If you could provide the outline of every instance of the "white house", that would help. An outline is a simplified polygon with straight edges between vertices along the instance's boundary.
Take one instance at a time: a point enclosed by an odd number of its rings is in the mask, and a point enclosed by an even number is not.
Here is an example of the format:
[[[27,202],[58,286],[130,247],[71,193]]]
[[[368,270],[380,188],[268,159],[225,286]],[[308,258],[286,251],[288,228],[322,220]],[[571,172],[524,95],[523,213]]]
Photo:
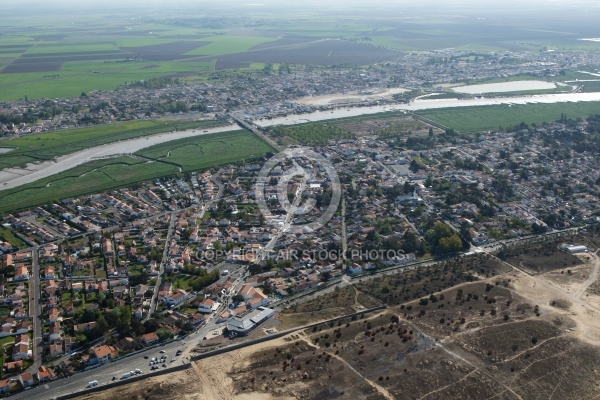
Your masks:
[[[164,302],[169,306],[175,306],[180,304],[186,299],[187,295],[185,291],[180,289],[171,295],[164,298]]]
[[[199,305],[198,310],[198,312],[203,313],[211,313],[217,310],[220,305],[220,303],[214,301],[208,298],[207,298]]]

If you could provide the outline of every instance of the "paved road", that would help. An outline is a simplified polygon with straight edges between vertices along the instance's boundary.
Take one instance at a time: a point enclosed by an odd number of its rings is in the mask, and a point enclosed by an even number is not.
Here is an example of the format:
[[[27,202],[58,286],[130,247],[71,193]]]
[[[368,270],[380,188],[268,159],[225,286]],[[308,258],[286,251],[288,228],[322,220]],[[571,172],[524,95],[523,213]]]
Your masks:
[[[169,223],[162,260],[161,260],[159,273],[156,282],[153,295],[151,301],[151,306],[149,311],[143,321],[148,320],[152,316],[156,309],[157,305],[157,299],[164,271],[165,262],[168,260],[169,242],[174,229],[175,220],[175,216],[176,212],[171,212],[169,215],[170,220]]]
[[[181,341],[175,341],[128,357],[124,357],[97,368],[76,374],[68,378],[60,379],[37,387],[33,389],[15,394],[10,398],[21,399],[51,399],[58,396],[85,390],[88,382],[95,380],[101,385],[105,385],[111,382],[114,376],[118,381],[124,373],[135,370],[137,367],[145,373],[150,372],[149,359],[145,359],[144,355],[150,358],[161,356],[159,350],[164,350],[167,357],[167,366],[173,366],[185,362],[189,362],[189,354],[198,343],[213,330],[220,328],[223,324],[214,324],[215,316],[209,320],[208,324],[197,331],[189,335]],[[177,350],[183,350],[182,356],[175,356]]]
[[[150,358],[160,356],[159,350],[164,349],[167,356],[167,365],[171,365],[182,362],[178,357],[174,363],[169,362],[174,358],[175,354],[178,349],[183,349],[184,344],[178,341],[158,348],[149,350],[141,354],[125,358],[105,365],[98,368],[76,374],[68,378],[61,379],[37,387],[31,390],[19,393],[11,397],[18,399],[50,399],[59,396],[79,391],[85,390],[87,383],[94,380],[98,381],[99,385],[104,385],[111,382],[113,377],[120,379],[123,374],[138,368],[145,372],[150,371],[149,360],[142,357],[147,354]]]
[[[33,318],[33,346],[32,351],[34,362],[25,372],[36,372],[42,364],[42,360],[41,358],[43,353],[42,342],[42,326],[40,296],[40,279],[39,256],[38,252],[39,248],[35,247],[32,251],[32,276],[30,280],[30,314]]]
[[[347,243],[347,232],[345,219],[346,217],[346,204],[345,197],[342,197],[341,206],[341,225],[342,255],[342,259],[346,261]]]
[[[26,392],[17,393],[11,398],[24,399],[50,399],[57,396],[84,390],[88,381],[97,380],[101,386],[110,383],[113,377],[120,378],[122,374],[138,368],[144,371],[149,371],[148,359],[144,359],[144,355],[151,357],[159,356],[159,350],[164,349],[168,357],[168,366],[179,348],[184,353],[172,363],[181,363],[190,353],[196,345],[202,341],[203,337],[209,336],[211,331],[222,328],[223,324],[215,324],[216,318],[228,304],[224,303],[218,311],[211,316],[204,327],[188,336],[185,341],[175,342],[109,363],[96,369],[79,373],[69,378],[63,379],[40,386]],[[533,240],[542,240],[569,234],[576,229],[566,231],[554,232],[538,237],[516,239],[479,248],[479,252],[496,250],[504,245],[511,244],[518,244]],[[415,269],[434,264],[439,261],[432,260],[408,265],[394,267],[384,270],[372,275],[358,277],[358,279],[372,279],[379,276],[395,274],[402,271]],[[314,292],[302,298],[303,301],[320,296],[325,293],[335,290],[335,286],[344,286],[351,283],[350,277],[343,277],[338,284]],[[236,286],[242,283],[241,277],[236,282]],[[468,254],[476,254],[476,250]],[[293,304],[293,299],[287,305]],[[557,290],[553,286],[551,290]]]

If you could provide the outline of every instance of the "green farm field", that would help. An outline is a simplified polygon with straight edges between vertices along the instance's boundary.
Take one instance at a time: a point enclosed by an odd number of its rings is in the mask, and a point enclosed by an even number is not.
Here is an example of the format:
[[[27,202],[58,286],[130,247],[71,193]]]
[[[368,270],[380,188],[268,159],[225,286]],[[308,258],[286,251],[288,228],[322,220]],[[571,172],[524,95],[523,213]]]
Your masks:
[[[550,123],[559,120],[562,114],[571,119],[583,118],[600,113],[600,102],[580,102],[575,103],[534,104],[520,105],[503,105],[468,107],[425,110],[414,112],[433,121],[463,133],[511,127],[518,125],[522,122],[540,124],[544,122]]]
[[[47,160],[80,150],[116,141],[173,131],[197,128],[208,128],[223,125],[222,121],[196,121],[186,122],[157,119],[157,120],[130,121],[121,123],[111,124],[29,135],[13,139],[0,141],[0,147],[15,148],[10,152],[2,155],[0,159],[0,169],[10,167],[23,166],[27,163],[39,160]]]
[[[507,11],[503,9],[456,8],[449,3],[443,17],[430,15],[430,10],[415,4],[403,9],[402,18],[390,18],[397,13],[397,5],[347,4],[341,14],[337,6],[325,4],[312,5],[287,3],[236,7],[227,3],[217,2],[201,6],[187,5],[167,8],[164,4],[120,5],[117,12],[106,5],[83,4],[76,8],[58,4],[46,7],[21,7],[9,3],[3,10],[3,27],[0,33],[0,101],[42,98],[73,97],[90,90],[112,90],[126,83],[169,75],[185,76],[186,80],[203,82],[221,77],[218,71],[250,71],[260,64],[286,64],[321,65],[343,64],[361,66],[393,59],[401,55],[400,51],[433,50],[452,48],[480,52],[599,50],[600,43],[578,40],[582,37],[594,37],[592,32],[583,32],[582,27],[593,26],[597,19],[594,14],[584,15],[573,10],[561,10],[554,15],[541,18],[537,15],[502,17]],[[494,16],[494,24],[482,17],[488,13]]]
[[[134,183],[179,173],[197,170],[259,157],[273,150],[269,145],[253,134],[247,131],[240,130],[172,141],[148,148],[133,156],[99,160],[87,163],[72,169],[14,189],[0,191],[0,212],[7,212],[22,209],[68,197],[72,197],[99,192],[129,185]]]

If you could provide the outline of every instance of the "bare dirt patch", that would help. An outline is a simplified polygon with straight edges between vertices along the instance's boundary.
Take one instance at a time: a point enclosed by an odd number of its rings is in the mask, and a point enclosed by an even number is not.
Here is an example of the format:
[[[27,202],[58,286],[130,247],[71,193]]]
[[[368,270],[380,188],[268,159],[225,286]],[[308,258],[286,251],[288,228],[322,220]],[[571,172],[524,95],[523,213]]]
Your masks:
[[[574,294],[551,282],[547,273],[531,275],[510,268],[487,255],[449,260],[437,266],[374,279],[363,278],[359,292],[350,286],[297,307],[295,314],[329,313],[354,307],[363,292],[397,306],[368,316],[347,318],[338,322],[329,322],[274,340],[199,361],[193,369],[181,373],[175,378],[160,377],[84,398],[91,400],[125,395],[135,399],[170,398],[232,399],[417,399],[595,399],[600,390],[600,305],[596,297],[579,295],[590,282],[589,278],[573,281]]]

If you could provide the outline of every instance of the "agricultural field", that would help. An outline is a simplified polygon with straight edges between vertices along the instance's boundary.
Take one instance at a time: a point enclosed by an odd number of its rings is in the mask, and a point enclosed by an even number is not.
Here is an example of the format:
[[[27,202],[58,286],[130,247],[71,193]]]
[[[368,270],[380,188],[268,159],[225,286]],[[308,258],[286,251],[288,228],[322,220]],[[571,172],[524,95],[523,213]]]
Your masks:
[[[557,121],[564,114],[568,119],[586,118],[599,112],[600,102],[579,102],[577,103],[568,103],[512,105],[479,106],[415,111],[415,113],[423,116],[433,121],[463,133],[511,128],[523,122],[527,124],[539,124]]]
[[[291,45],[275,46],[267,48],[252,49],[248,51],[222,55],[215,57],[200,57],[193,60],[198,61],[208,61],[216,58],[216,70],[239,68],[248,68],[253,63],[277,63],[311,65],[332,65],[336,64],[363,65],[388,60],[399,56],[397,52],[345,40],[331,39],[322,39],[317,41],[307,40],[301,43]]]
[[[315,65],[366,65],[401,57],[401,51],[451,49],[487,52],[559,50],[599,50],[600,44],[577,39],[594,35],[584,27],[596,25],[593,15],[577,13],[575,9],[547,15],[540,21],[537,16],[502,18],[504,10],[486,9],[496,17],[492,25],[484,18],[471,18],[466,15],[481,17],[482,10],[454,9],[449,4],[443,17],[429,15],[424,19],[422,6],[418,4],[403,9],[402,19],[388,17],[397,11],[384,4],[375,8],[354,4],[346,6],[342,14],[334,6],[319,4],[318,14],[306,4],[263,4],[244,10],[217,3],[187,9],[185,5],[168,9],[146,4],[142,10],[126,5],[116,14],[105,6],[86,5],[76,9],[61,6],[28,8],[10,4],[3,11],[3,26],[0,32],[0,100],[15,100],[20,98],[71,97],[88,90],[111,90],[125,83],[175,74],[191,80],[204,81],[214,75],[214,71],[246,69],[261,63]],[[547,19],[561,27],[554,30],[533,27],[548,24]]]
[[[18,138],[6,140],[0,140],[0,147],[13,148],[10,152],[2,155],[0,159],[0,169],[11,167],[21,167],[30,162],[52,159],[56,157],[92,147],[121,140],[129,139],[166,132],[198,128],[208,128],[223,125],[222,121],[192,121],[188,122],[159,119],[155,120],[131,121],[107,125],[103,125],[60,131],[28,135]]]
[[[122,157],[93,161],[69,170],[14,189],[0,191],[0,213],[29,207],[64,198],[99,192],[129,185],[137,182],[194,170],[257,158],[272,150],[270,146],[248,131],[235,131],[178,140],[151,147],[129,157]]]

